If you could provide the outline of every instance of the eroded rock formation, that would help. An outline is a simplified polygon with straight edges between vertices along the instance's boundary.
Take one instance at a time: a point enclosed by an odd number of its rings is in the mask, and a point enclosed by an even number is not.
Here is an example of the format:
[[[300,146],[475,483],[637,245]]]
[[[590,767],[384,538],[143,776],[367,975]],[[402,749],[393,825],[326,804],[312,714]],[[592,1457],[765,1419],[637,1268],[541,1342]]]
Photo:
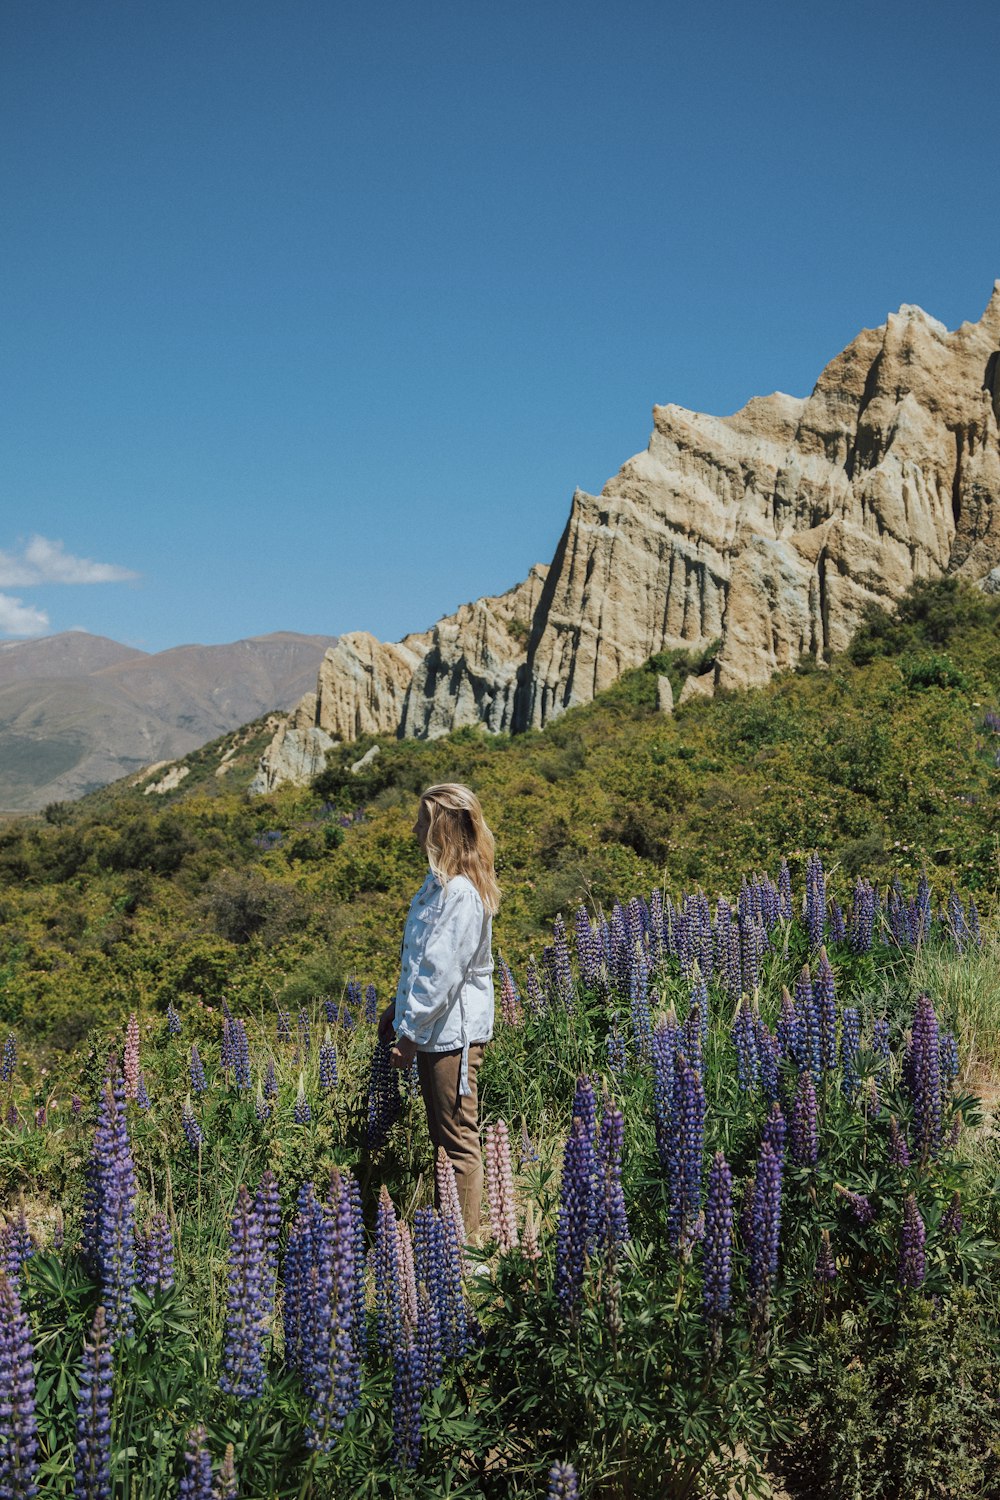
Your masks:
[[[345,635],[323,660],[317,692],[292,715],[291,727],[319,729],[336,741],[372,732],[432,737],[476,721],[495,731],[540,726],[572,704],[583,703],[657,651],[722,644],[710,677],[689,680],[681,700],[763,682],[776,670],[845,647],[869,601],[895,602],[916,579],[954,572],[981,581],[1000,563],[1000,281],[981,319],[951,331],[916,307],[905,305],[880,328],[863,331],[826,367],[809,398],[776,394],[752,400],[733,416],[716,418],[671,405],[654,407],[654,430],[647,450],[628,461],[597,497],[577,490],[554,561],[505,595],[469,604],[428,631],[387,646],[364,634]]]

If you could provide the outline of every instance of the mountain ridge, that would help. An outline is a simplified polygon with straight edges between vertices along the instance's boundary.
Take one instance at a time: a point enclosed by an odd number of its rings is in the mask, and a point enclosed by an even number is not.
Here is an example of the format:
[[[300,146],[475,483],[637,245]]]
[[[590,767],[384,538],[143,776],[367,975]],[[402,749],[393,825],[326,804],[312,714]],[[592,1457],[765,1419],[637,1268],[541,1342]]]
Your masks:
[[[363,632],[346,633],[324,657],[315,691],[305,695],[264,754],[253,789],[260,793],[313,776],[331,746],[369,733],[433,738],[468,724],[515,730],[535,728],[609,687],[623,672],[664,651],[684,652],[711,662],[703,675],[687,677],[680,698],[751,686],[811,655],[820,661],[844,649],[870,605],[893,605],[915,581],[954,573],[980,583],[1000,561],[1000,279],[981,318],[952,330],[910,303],[874,329],[864,329],[825,366],[809,396],[755,396],[729,417],[710,416],[670,404],[654,406],[652,438],[595,496],[577,489],[551,565],[537,565],[507,593],[470,602],[426,631],[386,644]]]
[[[37,811],[50,802],[71,799],[158,762],[169,763],[222,734],[245,725],[272,710],[289,710],[313,680],[323,653],[337,638],[282,631],[213,646],[184,645],[151,654],[87,632],[67,632],[4,646],[0,653],[0,808],[6,813]]]

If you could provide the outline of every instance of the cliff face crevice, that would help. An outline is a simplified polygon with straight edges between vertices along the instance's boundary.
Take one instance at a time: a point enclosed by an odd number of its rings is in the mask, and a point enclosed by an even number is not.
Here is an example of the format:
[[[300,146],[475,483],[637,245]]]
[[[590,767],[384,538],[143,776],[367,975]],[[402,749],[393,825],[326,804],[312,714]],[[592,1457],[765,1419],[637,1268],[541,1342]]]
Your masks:
[[[751,686],[808,655],[843,650],[869,602],[894,603],[915,580],[955,571],[978,582],[1000,562],[1000,281],[981,319],[951,331],[916,307],[905,305],[878,329],[865,329],[825,367],[809,397],[778,394],[753,399],[730,417],[713,417],[672,405],[654,407],[651,441],[595,496],[577,490],[551,566],[533,568],[525,582],[503,595],[468,604],[429,630],[388,646],[363,633],[342,636],[323,662],[314,702],[304,703],[289,722],[337,740],[387,733],[431,738],[472,722],[494,731],[539,727],[575,703],[584,703],[655,652],[721,644],[712,679],[698,679],[697,693]]]

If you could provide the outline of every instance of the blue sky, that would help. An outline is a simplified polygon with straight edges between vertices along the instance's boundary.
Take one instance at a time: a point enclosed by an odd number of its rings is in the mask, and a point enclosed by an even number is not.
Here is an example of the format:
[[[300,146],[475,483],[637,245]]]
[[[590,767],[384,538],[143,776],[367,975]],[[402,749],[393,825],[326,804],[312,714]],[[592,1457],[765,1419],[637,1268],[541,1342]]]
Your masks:
[[[647,440],[654,401],[724,413],[775,387],[801,395],[856,330],[913,301],[951,325],[980,316],[1000,267],[995,95],[1000,9],[993,3],[771,4],[385,3],[321,0],[104,1],[100,6],[8,0],[0,12],[0,327],[0,636],[78,626],[152,649],[286,629],[330,633],[364,627],[388,639],[427,625],[465,600],[510,586],[554,551],[575,485],[594,491]]]

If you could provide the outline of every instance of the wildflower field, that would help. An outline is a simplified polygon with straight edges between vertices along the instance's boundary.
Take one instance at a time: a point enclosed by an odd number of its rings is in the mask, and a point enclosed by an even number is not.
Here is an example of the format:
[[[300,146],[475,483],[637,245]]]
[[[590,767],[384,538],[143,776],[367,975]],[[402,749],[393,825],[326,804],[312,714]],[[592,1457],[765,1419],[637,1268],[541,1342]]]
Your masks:
[[[481,1247],[464,1247],[450,1167],[432,1160],[414,1079],[393,1073],[375,1033],[379,996],[361,980],[290,1009],[249,988],[216,1007],[187,998],[97,1033],[52,1094],[38,1069],[23,1067],[13,1032],[1,1054],[0,1497],[524,1496],[669,1497],[787,1492],[797,1496],[986,1497],[1000,1495],[998,1145],[974,1094],[991,1061],[980,1057],[983,1018],[970,1003],[996,968],[996,939],[968,894],[918,881],[828,883],[819,857],[737,882],[728,899],[652,892],[556,925],[537,961],[499,966],[497,1033],[480,1074],[489,1220]]]

